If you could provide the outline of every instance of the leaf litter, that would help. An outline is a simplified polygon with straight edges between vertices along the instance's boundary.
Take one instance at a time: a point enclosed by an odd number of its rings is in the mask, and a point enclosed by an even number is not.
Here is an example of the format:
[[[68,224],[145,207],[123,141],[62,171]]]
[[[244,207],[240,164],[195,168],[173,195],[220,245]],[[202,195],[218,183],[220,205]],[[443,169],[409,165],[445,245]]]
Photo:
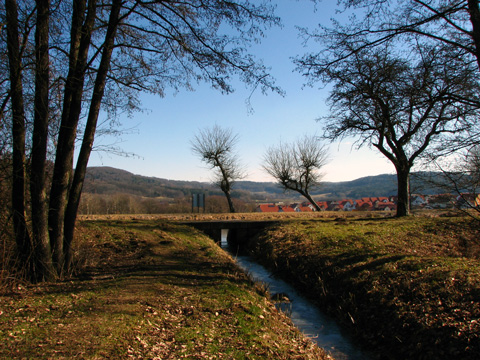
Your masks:
[[[332,359],[329,355],[315,345],[294,327],[287,316],[277,311],[272,303],[213,241],[190,228],[161,221],[85,221],[78,226],[76,244],[77,272],[62,282],[15,286],[0,296],[0,358],[64,359],[69,358],[94,359],[111,358],[142,359]]]

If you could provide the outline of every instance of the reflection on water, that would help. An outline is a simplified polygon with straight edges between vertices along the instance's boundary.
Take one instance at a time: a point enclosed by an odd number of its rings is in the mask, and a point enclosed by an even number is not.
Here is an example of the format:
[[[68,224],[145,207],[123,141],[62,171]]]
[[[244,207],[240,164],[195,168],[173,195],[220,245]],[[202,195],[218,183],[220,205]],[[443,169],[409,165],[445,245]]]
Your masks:
[[[294,325],[298,328],[316,343],[320,347],[331,353],[334,358],[338,360],[366,360],[369,358],[363,353],[345,336],[332,318],[323,313],[314,305],[298,293],[294,288],[284,281],[273,276],[267,269],[255,262],[249,256],[237,256],[233,254],[238,265],[246,271],[257,281],[266,284],[271,294],[282,293],[286,293],[291,302],[291,312],[290,316]],[[228,251],[228,246],[226,240],[227,231],[222,229],[222,240],[221,247]]]

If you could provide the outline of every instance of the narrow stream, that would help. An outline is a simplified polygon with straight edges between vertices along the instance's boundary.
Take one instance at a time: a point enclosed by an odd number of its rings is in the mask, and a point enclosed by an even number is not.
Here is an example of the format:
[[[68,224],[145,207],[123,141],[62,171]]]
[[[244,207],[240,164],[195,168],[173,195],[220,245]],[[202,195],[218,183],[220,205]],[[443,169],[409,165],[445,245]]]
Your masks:
[[[256,262],[249,256],[237,256],[229,250],[226,238],[228,230],[222,230],[222,236],[221,247],[232,255],[235,259],[238,265],[252,276],[254,280],[266,284],[271,294],[286,293],[291,302],[291,307],[289,308],[290,316],[294,325],[315,342],[320,347],[324,349],[328,352],[337,360],[367,360],[370,358],[364,353],[349,339],[343,333],[333,318],[321,312],[317,307],[304,297],[297,292],[292,286],[282,280],[275,277],[265,268]]]

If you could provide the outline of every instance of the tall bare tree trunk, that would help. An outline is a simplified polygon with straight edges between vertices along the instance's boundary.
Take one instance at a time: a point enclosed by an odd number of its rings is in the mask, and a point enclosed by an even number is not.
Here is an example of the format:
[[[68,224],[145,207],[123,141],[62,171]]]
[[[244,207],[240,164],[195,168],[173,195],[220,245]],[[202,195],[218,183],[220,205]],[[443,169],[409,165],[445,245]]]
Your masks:
[[[32,250],[30,239],[27,228],[25,216],[25,121],[22,80],[21,71],[21,60],[18,27],[18,13],[16,0],[5,0],[5,4],[7,19],[7,43],[11,89],[10,93],[12,105],[12,115],[13,119],[12,130],[13,150],[12,148],[13,166],[12,203],[13,221],[15,238],[17,247],[17,251],[24,265],[28,274],[32,274],[30,261]]]
[[[69,198],[66,210],[64,225],[64,239],[65,265],[67,269],[71,263],[71,244],[73,240],[78,208],[85,178],[88,161],[92,150],[101,103],[103,96],[110,62],[113,50],[116,33],[118,25],[121,6],[121,0],[113,0],[112,6],[100,64],[96,79],[83,139],[70,191]]]
[[[37,15],[36,20],[35,45],[35,88],[34,111],[34,126],[32,140],[31,172],[30,181],[32,221],[32,233],[34,249],[34,258],[36,269],[36,281],[50,280],[56,277],[52,264],[48,230],[47,196],[46,189],[46,159],[48,135],[49,111],[49,14],[50,0],[36,0],[36,6]]]
[[[396,216],[399,217],[406,216],[410,215],[410,167],[398,165],[396,169],[397,173],[397,184],[398,188],[397,195],[398,196],[397,203],[397,211]]]
[[[85,18],[86,1],[76,2],[72,16],[71,42],[69,64],[69,71],[66,82],[61,124],[59,134],[50,195],[50,205],[48,221],[50,232],[50,240],[52,247],[52,256],[57,271],[62,275],[65,266],[64,233],[64,221],[68,198],[69,187],[73,173],[73,161],[75,142],[82,104],[82,99],[87,59],[95,19],[96,5],[95,0],[88,0],[88,11]]]

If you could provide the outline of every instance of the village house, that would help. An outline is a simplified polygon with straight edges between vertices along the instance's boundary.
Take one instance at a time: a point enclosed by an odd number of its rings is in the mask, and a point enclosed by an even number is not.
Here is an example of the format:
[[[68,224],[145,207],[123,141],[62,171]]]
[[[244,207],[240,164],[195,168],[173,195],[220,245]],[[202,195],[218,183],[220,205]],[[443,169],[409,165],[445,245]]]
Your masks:
[[[295,212],[310,212],[314,211],[314,207],[309,203],[295,204],[297,203],[289,205]]]
[[[369,197],[367,198],[363,198],[359,200],[345,199],[338,201],[320,201],[316,203],[322,211],[372,211],[376,210],[387,211],[391,211],[396,210],[396,205],[386,197]],[[271,212],[310,212],[315,211],[313,205],[307,202],[299,204],[295,203],[289,205],[279,204],[264,204],[258,205],[255,211],[264,213]]]
[[[413,194],[410,199],[412,208],[421,209],[446,209],[455,207],[465,209],[473,207],[480,208],[480,194],[465,193],[457,196],[451,194],[427,195]],[[394,211],[398,208],[396,204],[397,196],[389,197],[365,197],[355,200],[349,199],[345,199],[338,201],[328,200],[330,201],[318,201],[317,204],[322,211]],[[314,206],[308,202],[300,203],[294,203],[286,206],[282,203],[276,204],[262,204],[257,206],[255,212],[310,212],[315,211]]]
[[[454,196],[450,194],[440,194],[436,195],[430,195],[426,196],[426,203],[425,208],[428,209],[443,209],[452,208],[455,203],[456,200]]]
[[[355,203],[353,200],[349,199],[343,199],[345,200],[341,200],[339,204],[342,206],[344,211],[351,211],[355,210]]]
[[[335,201],[327,201],[327,207],[326,211],[342,211],[343,209],[343,207],[339,202]]]
[[[376,210],[381,211],[395,211],[396,209],[396,204],[392,202],[388,202],[384,203],[385,202],[380,202],[380,203],[376,205]]]
[[[280,207],[274,204],[260,204],[262,205],[258,205],[255,211],[256,212],[270,213],[271,212],[279,212],[280,208]]]
[[[427,203],[426,197],[422,195],[415,194],[410,197],[410,204],[412,207],[416,207],[419,208],[424,207]]]
[[[370,198],[362,198],[364,199],[355,200],[355,210],[360,211],[370,211],[374,210],[374,207],[372,202],[368,200]]]
[[[270,213],[273,212],[277,213],[288,212],[295,212],[295,210],[289,206],[270,204],[260,204],[262,205],[258,205],[255,211],[256,212]]]
[[[317,202],[318,203],[316,204],[320,207],[321,211],[326,211],[328,207],[328,203],[325,201],[321,201]]]

